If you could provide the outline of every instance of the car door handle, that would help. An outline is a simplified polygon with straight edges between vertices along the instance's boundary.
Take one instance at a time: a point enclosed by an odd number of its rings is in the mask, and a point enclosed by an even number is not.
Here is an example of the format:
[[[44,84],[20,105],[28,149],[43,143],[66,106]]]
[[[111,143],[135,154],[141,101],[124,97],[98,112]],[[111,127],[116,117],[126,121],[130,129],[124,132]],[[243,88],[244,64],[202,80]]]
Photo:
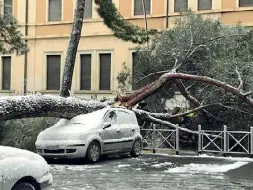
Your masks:
[[[117,133],[120,133],[120,130],[117,130]]]
[[[132,129],[132,131],[135,131],[135,129]]]

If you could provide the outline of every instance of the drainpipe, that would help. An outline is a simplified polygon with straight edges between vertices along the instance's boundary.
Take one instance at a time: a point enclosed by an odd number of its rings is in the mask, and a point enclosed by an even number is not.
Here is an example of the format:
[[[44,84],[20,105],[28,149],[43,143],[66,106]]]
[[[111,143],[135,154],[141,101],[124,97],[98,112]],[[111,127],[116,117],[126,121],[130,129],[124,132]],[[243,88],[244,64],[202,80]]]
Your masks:
[[[144,0],[142,0],[143,10],[144,14],[145,26],[146,33],[147,43],[147,49],[149,49],[148,34],[148,26],[147,19],[146,8]]]
[[[27,73],[28,57],[28,52],[25,52],[24,59],[24,95],[27,95]],[[29,4],[29,0],[26,0],[26,4],[25,17],[25,39],[26,37],[25,41],[26,45],[28,42],[27,38],[28,34],[28,18],[29,14],[28,13],[29,7],[28,2]]]
[[[167,0],[166,5],[166,28],[168,28],[168,23],[169,23],[168,19],[169,5],[169,0]]]

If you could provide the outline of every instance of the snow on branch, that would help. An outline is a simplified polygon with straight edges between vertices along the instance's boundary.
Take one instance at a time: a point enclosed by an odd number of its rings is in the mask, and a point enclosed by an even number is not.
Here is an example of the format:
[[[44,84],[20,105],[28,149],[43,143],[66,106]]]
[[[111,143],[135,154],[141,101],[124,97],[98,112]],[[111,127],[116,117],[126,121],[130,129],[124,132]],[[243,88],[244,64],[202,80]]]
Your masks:
[[[47,95],[33,95],[29,96],[3,97],[0,98],[0,120],[7,120],[24,118],[33,117],[48,117],[67,118],[71,118],[77,115],[87,113],[101,109],[109,105],[112,102],[101,102],[97,100],[84,100],[76,98],[71,98],[73,97],[66,98]]]

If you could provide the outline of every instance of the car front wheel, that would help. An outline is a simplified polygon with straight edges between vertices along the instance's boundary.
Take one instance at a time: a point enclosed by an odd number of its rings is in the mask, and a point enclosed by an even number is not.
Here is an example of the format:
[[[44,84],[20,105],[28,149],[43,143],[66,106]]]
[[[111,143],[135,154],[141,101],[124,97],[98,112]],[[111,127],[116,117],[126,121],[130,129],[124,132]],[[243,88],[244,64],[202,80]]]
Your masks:
[[[97,162],[99,159],[101,155],[101,149],[100,144],[96,141],[92,141],[94,142],[91,142],[87,150],[87,159],[92,162]]]
[[[32,184],[24,182],[19,182],[21,183],[16,184],[12,190],[36,190],[36,189]]]
[[[132,151],[130,152],[131,156],[136,157],[138,157],[141,153],[142,143],[140,139],[136,139],[133,144]]]

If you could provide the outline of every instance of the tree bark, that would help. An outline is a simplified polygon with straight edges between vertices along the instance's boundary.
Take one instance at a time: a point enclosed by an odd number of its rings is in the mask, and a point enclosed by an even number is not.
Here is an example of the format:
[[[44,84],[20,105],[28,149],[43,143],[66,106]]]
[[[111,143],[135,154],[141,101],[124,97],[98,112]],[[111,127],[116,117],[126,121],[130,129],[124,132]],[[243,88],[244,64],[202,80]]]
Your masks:
[[[33,95],[29,96],[25,96],[5,97],[0,98],[0,121],[5,120],[18,119],[22,118],[37,117],[53,117],[70,119],[71,118],[78,115],[87,113],[101,109],[109,105],[112,102],[102,102],[91,100],[83,100],[76,98],[67,98],[51,96],[43,95]]]
[[[65,97],[66,97],[70,96],[70,92],[72,84],[72,80],[75,62],[77,49],[78,49],[79,41],[80,40],[83,23],[84,12],[85,4],[85,0],[76,0],[76,5],[74,17],[73,25],[68,47],[66,56],[65,61],[64,71],[62,79],[61,89],[60,92],[60,96]]]

